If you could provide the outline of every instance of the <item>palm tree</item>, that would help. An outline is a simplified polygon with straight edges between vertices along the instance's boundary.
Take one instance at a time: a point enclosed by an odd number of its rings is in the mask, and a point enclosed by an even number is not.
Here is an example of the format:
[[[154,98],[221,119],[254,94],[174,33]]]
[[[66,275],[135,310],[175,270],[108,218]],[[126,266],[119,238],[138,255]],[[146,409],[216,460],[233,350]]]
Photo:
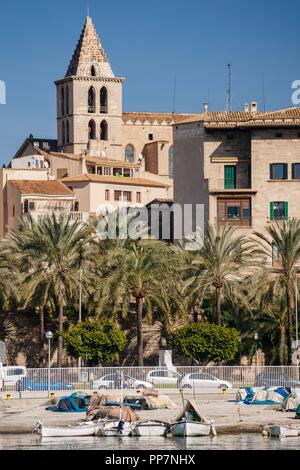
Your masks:
[[[13,231],[10,235],[11,247],[20,259],[21,268],[24,275],[25,290],[27,298],[26,305],[34,301],[39,304],[42,310],[47,303],[58,305],[58,330],[59,334],[57,367],[62,367],[63,349],[63,338],[64,308],[72,298],[76,297],[78,288],[78,273],[82,257],[87,260],[91,239],[91,229],[77,221],[73,223],[68,215],[61,212],[58,216],[54,214],[40,218],[37,222],[30,219],[26,220],[18,233]],[[41,323],[43,320],[41,315]]]
[[[288,319],[287,334],[289,353],[291,353],[292,336],[292,332],[294,316],[293,314],[295,305],[294,301],[295,287],[297,275],[300,271],[300,219],[292,218],[271,225],[266,228],[267,235],[261,233],[255,232],[260,252],[266,259],[263,273],[257,283],[257,292],[274,299],[279,299],[282,294],[285,296]],[[269,260],[273,260],[272,265]]]
[[[258,264],[253,255],[253,244],[249,242],[244,235],[239,234],[233,227],[227,226],[217,227],[209,225],[203,241],[203,245],[200,251],[196,253],[188,268],[190,276],[186,281],[186,285],[193,286],[192,293],[198,291],[198,299],[203,299],[207,292],[213,291],[215,295],[215,316],[217,324],[221,326],[222,320],[222,313],[221,308],[224,289],[231,286],[236,285],[244,279],[253,269]]]
[[[5,241],[1,241],[0,246],[0,318],[0,340],[4,341],[6,337],[7,337],[11,330],[11,325],[9,321],[5,318],[4,314],[5,314],[7,310],[13,299],[17,300],[18,296],[18,283],[19,279],[17,267],[16,258],[10,251]]]
[[[137,350],[139,366],[143,366],[144,345],[143,336],[143,316],[145,311],[149,318],[157,308],[165,315],[165,325],[171,312],[171,304],[176,297],[176,278],[174,274],[176,270],[176,260],[168,246],[160,242],[152,240],[128,241],[116,243],[116,246],[108,252],[106,275],[99,282],[96,292],[102,309],[106,306],[111,306],[113,315],[117,315],[121,311],[124,317],[128,315],[131,303],[134,303],[137,325]]]

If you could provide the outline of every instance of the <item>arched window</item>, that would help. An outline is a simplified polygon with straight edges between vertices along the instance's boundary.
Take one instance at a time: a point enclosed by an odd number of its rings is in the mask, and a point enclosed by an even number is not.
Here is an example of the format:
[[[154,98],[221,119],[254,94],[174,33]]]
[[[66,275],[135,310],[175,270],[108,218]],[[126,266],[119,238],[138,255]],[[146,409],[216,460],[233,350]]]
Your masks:
[[[102,87],[100,91],[100,113],[106,114],[108,111],[108,93],[106,87]]]
[[[133,163],[134,161],[135,153],[134,148],[132,144],[128,144],[125,149],[125,160],[130,163]]]
[[[169,177],[172,178],[173,178],[174,172],[174,149],[173,144],[169,149],[169,159],[168,157],[169,163]]]
[[[94,66],[92,66],[91,69],[91,76],[94,77],[96,76],[96,70]]]
[[[100,129],[100,140],[108,141],[108,126],[106,121],[105,120],[101,122]]]
[[[91,113],[95,113],[96,109],[96,98],[95,89],[92,87],[90,87],[88,94],[88,112]]]
[[[66,114],[69,115],[69,88],[67,85],[66,90],[66,95],[65,99],[66,103]]]
[[[62,87],[61,90],[61,115],[64,116],[65,112],[65,94],[64,87]]]
[[[93,140],[96,139],[96,125],[94,120],[91,120],[89,123],[89,140]]]
[[[65,124],[63,121],[62,126],[62,142],[64,146],[66,142],[66,133]]]
[[[70,142],[70,127],[69,122],[67,119],[66,126],[66,143],[69,144]]]

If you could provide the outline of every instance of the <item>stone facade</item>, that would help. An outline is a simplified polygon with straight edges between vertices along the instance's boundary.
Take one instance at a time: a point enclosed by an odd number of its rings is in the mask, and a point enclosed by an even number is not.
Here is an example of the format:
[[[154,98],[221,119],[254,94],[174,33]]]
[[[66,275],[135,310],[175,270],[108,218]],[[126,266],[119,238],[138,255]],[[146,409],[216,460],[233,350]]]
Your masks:
[[[266,226],[276,220],[288,217],[300,217],[300,208],[298,202],[300,195],[300,175],[295,173],[295,163],[300,173],[300,109],[294,109],[292,118],[289,109],[275,112],[275,117],[270,113],[259,113],[242,117],[237,113],[208,113],[191,120],[174,125],[174,202],[181,204],[204,204],[205,221],[220,225],[227,223],[249,233],[255,230],[263,232]],[[273,164],[286,164],[287,173],[281,180],[269,175]],[[275,215],[272,211],[273,206],[281,208]]]

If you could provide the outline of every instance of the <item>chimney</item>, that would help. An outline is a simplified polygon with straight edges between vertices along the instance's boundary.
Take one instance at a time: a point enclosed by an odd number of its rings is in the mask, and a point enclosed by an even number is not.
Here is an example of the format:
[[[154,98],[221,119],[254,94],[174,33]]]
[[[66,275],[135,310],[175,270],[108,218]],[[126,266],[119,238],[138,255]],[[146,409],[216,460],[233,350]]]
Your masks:
[[[245,103],[244,106],[244,112],[248,113],[250,110],[250,108],[249,103]]]
[[[252,113],[256,114],[258,111],[258,103],[254,101],[252,101],[251,104],[251,113]]]
[[[86,156],[83,152],[80,156],[79,161],[79,168],[80,174],[87,174],[86,160]]]
[[[207,113],[209,108],[208,107],[208,103],[204,103],[204,113]]]

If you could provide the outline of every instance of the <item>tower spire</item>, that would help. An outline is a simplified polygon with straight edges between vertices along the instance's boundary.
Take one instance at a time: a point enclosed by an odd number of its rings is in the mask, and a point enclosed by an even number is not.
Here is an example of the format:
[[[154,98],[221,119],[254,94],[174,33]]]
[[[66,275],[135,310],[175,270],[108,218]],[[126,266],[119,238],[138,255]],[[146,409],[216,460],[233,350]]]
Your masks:
[[[96,73],[96,76],[109,78],[114,77],[114,75],[110,64],[96,31],[91,18],[87,16],[78,42],[70,63],[65,77],[74,76],[90,76],[92,67],[93,67]]]

